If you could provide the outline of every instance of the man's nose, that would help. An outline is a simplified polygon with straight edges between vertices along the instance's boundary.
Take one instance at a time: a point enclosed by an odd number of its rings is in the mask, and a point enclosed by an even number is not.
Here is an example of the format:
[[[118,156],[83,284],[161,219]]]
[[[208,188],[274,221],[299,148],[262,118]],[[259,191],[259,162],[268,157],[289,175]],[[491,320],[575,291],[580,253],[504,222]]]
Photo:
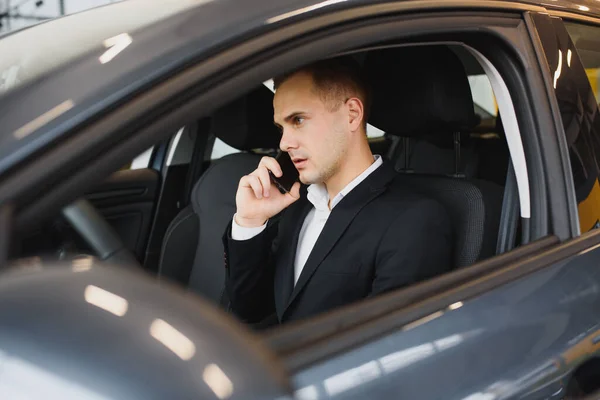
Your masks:
[[[297,148],[297,142],[289,132],[287,129],[284,129],[283,132],[280,142],[280,149],[285,152],[289,152],[292,149]]]

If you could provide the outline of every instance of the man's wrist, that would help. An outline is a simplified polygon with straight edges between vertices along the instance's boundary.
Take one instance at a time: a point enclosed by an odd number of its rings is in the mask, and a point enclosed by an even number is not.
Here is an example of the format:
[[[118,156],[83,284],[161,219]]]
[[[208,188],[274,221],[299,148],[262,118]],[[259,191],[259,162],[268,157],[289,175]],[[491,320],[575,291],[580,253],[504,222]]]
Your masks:
[[[248,228],[257,228],[262,226],[266,223],[268,219],[264,219],[258,218],[260,219],[252,218],[245,218],[236,214],[235,213],[234,218],[235,222],[241,227]]]
[[[263,232],[266,227],[266,222],[261,225],[257,226],[241,226],[237,221],[238,217],[235,214],[232,221],[231,234],[231,238],[236,241],[242,241],[251,239]]]

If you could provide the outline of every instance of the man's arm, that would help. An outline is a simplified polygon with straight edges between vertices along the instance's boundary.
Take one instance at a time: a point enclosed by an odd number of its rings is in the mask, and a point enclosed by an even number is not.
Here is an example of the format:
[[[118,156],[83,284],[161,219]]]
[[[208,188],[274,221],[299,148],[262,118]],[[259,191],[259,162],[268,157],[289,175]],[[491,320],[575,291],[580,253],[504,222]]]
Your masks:
[[[453,238],[451,221],[443,206],[433,200],[424,199],[417,202],[400,213],[390,226],[384,235],[378,249],[376,258],[375,275],[369,297],[419,282],[444,273],[451,269],[453,262],[452,246]]]
[[[240,179],[236,196],[236,213],[233,222],[240,225],[232,233],[232,224],[229,225],[223,239],[225,252],[226,276],[226,290],[234,313],[243,320],[250,323],[257,323],[274,312],[274,269],[275,263],[273,246],[277,231],[277,223],[270,223],[264,231],[262,226],[273,217],[280,213],[299,198],[300,183],[296,182],[288,193],[283,194],[271,186],[270,173],[278,177],[282,177],[282,171],[277,161],[270,157],[263,157],[256,170]],[[237,237],[245,240],[233,240]]]
[[[274,277],[275,255],[274,243],[277,232],[277,223],[273,223],[253,236],[244,240],[236,240],[246,232],[238,230],[236,239],[232,237],[232,226],[236,222],[232,222],[228,227],[223,238],[225,253],[225,262],[226,272],[225,287],[233,313],[244,322],[251,323],[257,323],[275,312],[274,303]]]

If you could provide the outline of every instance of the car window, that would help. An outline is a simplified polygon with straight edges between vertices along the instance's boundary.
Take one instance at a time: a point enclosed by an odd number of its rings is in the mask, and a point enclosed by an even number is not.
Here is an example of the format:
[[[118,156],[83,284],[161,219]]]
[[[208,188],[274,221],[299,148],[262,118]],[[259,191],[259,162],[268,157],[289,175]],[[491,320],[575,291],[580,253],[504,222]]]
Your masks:
[[[471,57],[470,63],[481,63],[476,67],[485,69],[485,74],[468,73],[475,113],[483,120],[491,119],[495,122],[497,116],[502,115],[503,123],[500,127],[492,126],[493,130],[481,131],[487,134],[473,135],[480,132],[477,126],[473,128],[474,132],[467,127],[464,141],[460,143],[462,132],[447,131],[451,134],[444,136],[442,131],[438,138],[432,128],[424,136],[404,141],[411,145],[406,154],[406,158],[412,153],[412,160],[419,163],[412,163],[412,168],[400,177],[408,182],[420,185],[419,179],[431,179],[428,186],[418,186],[422,190],[432,190],[427,194],[432,194],[440,183],[454,185],[457,193],[462,190],[462,184],[474,182],[481,184],[481,191],[487,199],[499,200],[497,203],[486,203],[486,208],[498,207],[502,201],[503,191],[506,180],[506,169],[499,171],[501,166],[507,164],[511,158],[517,177],[517,190],[510,190],[514,193],[518,191],[521,198],[526,198],[527,201],[522,201],[520,210],[523,224],[532,217],[532,211],[529,206],[529,178],[522,141],[529,136],[526,125],[517,123],[517,116],[521,118],[521,113],[517,110],[514,103],[521,93],[512,91],[513,86],[508,86],[495,65],[482,54],[469,47],[467,55]],[[311,365],[311,371],[298,373],[296,383],[299,390],[295,393],[302,398],[316,398],[324,392],[326,397],[339,395],[355,398],[365,398],[376,389],[369,387],[363,391],[367,382],[381,376],[391,377],[404,375],[409,376],[405,371],[412,369],[420,361],[461,344],[469,335],[456,334],[456,330],[446,335],[440,335],[438,330],[432,330],[428,332],[427,328],[422,328],[425,335],[414,335],[408,347],[398,350],[399,346],[389,351],[380,351],[370,348],[366,353],[358,351],[352,354],[353,359],[345,358],[343,365],[335,365],[335,362],[323,361],[324,357]],[[369,313],[382,312],[380,316],[387,316],[387,311],[383,311],[383,298],[380,303],[365,305],[365,314],[361,315],[360,311],[361,303],[319,320],[319,332],[314,334],[314,320],[304,325],[296,325],[296,330],[291,329],[278,336],[273,335],[275,346],[285,354],[290,349],[280,345],[287,339],[292,347],[304,356],[310,352],[304,352],[305,348],[297,344],[311,329],[314,335],[309,339],[316,343],[315,337],[323,332],[328,337],[318,344],[329,349],[337,345],[338,339],[332,332],[339,332],[344,323],[348,323],[354,333],[361,330],[362,326],[376,327],[378,322],[373,319],[362,318]],[[445,303],[447,310],[439,307],[422,314],[423,318],[415,321],[415,318],[406,321],[414,321],[401,328],[397,324],[398,337],[419,327],[428,325],[440,317],[452,318],[448,312],[452,312],[463,307],[463,301]],[[430,94],[424,84],[422,92],[428,93],[428,100],[432,103],[439,101],[452,106],[461,96],[457,93],[466,93],[464,85],[453,91],[438,91]],[[422,82],[428,82],[428,77],[432,77],[431,81],[464,82],[464,80],[445,70],[456,70],[456,68],[448,68],[446,63],[438,63],[432,73],[422,79]],[[419,306],[405,307],[409,301],[401,305],[390,302],[389,311],[395,313],[404,308],[411,311],[422,307],[422,302],[427,301],[424,296],[418,298]],[[399,125],[403,122],[409,127],[410,116],[401,115],[395,108],[391,107],[384,112],[394,116]],[[475,180],[465,179],[453,180],[461,175],[453,173],[457,157],[470,168],[461,168],[461,172]],[[380,90],[387,82],[383,82],[376,93],[383,94],[386,101],[394,101],[394,96],[402,90]],[[404,60],[419,60],[418,53],[408,53],[405,57],[395,56],[399,64]],[[361,381],[361,385],[353,384],[352,374],[370,377]],[[404,299],[408,299],[424,286],[419,286],[413,293],[409,292],[411,288],[406,289]],[[440,291],[431,290],[432,299],[436,300]],[[400,299],[402,290],[390,293],[387,299],[396,294]],[[426,371],[432,364],[426,362],[420,366]],[[486,215],[486,224],[493,219],[494,215]],[[456,202],[463,205],[471,201],[461,199]],[[475,271],[467,266],[460,273]],[[388,131],[397,134],[404,131],[400,129],[393,131],[391,127]],[[440,195],[439,201],[449,200],[444,190],[444,199]],[[411,74],[397,72],[399,76],[415,76]],[[402,339],[396,339],[403,346],[408,342]],[[400,157],[404,156],[405,152],[401,151],[396,153]],[[497,214],[504,214],[504,210],[496,209]],[[438,395],[431,395],[431,398],[443,398]],[[498,135],[491,135],[487,132],[498,132]],[[409,87],[411,82],[401,81]],[[373,329],[379,336],[383,332]],[[349,247],[345,251],[350,252],[355,250]],[[395,77],[393,70],[388,76]],[[448,201],[447,205],[449,210],[452,205]],[[448,274],[445,278],[450,278],[454,275]],[[322,284],[328,288],[334,285]],[[445,93],[454,93],[446,97]],[[387,65],[383,62],[377,66]],[[415,390],[410,393],[421,393]],[[398,70],[405,72],[400,66]],[[470,288],[478,286],[474,283]],[[480,259],[489,257],[489,254]],[[386,59],[393,61],[392,57]],[[406,132],[411,133],[407,127]],[[363,387],[354,391],[359,386]],[[443,111],[437,111],[440,115]],[[429,338],[429,332],[433,335]],[[350,361],[351,367],[347,367]],[[351,326],[354,321],[355,326]]]
[[[488,77],[484,74],[480,74],[476,75],[471,75],[468,77],[474,103],[475,112],[482,120],[496,117],[498,112],[498,107],[490,81]]]
[[[498,75],[492,78],[493,66],[482,54],[468,50],[461,52],[458,59],[450,46],[431,45],[429,50],[422,46],[400,46],[382,50],[371,50],[365,57],[371,63],[364,66],[377,101],[373,102],[370,128],[378,135],[384,135],[386,130],[402,141],[405,148],[398,147],[387,157],[402,176],[398,181],[436,203],[456,221],[484,218],[492,223],[476,233],[469,227],[463,228],[462,222],[444,224],[460,233],[449,245],[453,255],[434,265],[450,265],[447,269],[439,268],[428,277],[438,276],[456,268],[468,267],[476,262],[496,256],[500,219],[508,166],[511,158],[520,162],[519,155],[524,156],[519,129],[511,96]],[[404,58],[419,60],[424,53],[434,54],[437,65],[429,71],[422,67],[413,88],[406,80],[395,79],[396,75],[413,77],[412,70],[401,63]],[[341,259],[341,254],[356,260],[364,259],[372,243],[364,237],[365,246],[352,247],[350,237],[359,238],[358,234],[339,239],[348,246],[343,250],[335,249],[330,253]],[[440,115],[448,108],[455,105],[461,121],[459,131],[455,131],[456,124],[440,122],[437,126],[428,122],[438,115],[420,114],[417,106]],[[345,266],[348,275],[358,274],[358,270],[372,271],[381,267],[370,261],[356,261],[353,265]],[[494,122],[500,110],[505,120],[501,134],[492,135],[498,128],[491,124],[491,130],[482,130],[477,122],[487,120]],[[428,249],[433,254],[445,254],[441,241],[430,237]],[[268,305],[258,309],[257,314],[242,319],[259,322],[267,313]],[[473,209],[481,204],[486,213],[476,217],[464,214],[466,209]],[[526,163],[517,164],[518,179],[528,180]],[[312,283],[326,278],[327,270],[323,273],[316,269],[315,275],[309,275]],[[285,220],[280,226],[303,225],[303,217],[296,220]],[[528,201],[521,209],[523,220],[531,217]],[[272,113],[272,105],[266,102],[262,106],[265,114]],[[518,192],[528,199],[528,187],[518,187]],[[469,71],[466,64],[477,64],[477,70],[485,73]],[[407,255],[408,251],[399,244],[393,243],[401,249],[397,254]],[[404,107],[409,99],[417,105],[414,109]],[[339,282],[329,278],[331,287],[344,286]],[[410,160],[409,171],[402,171],[406,158]],[[409,97],[418,88],[426,95]],[[471,193],[480,193],[482,200],[472,200]],[[305,281],[297,280],[294,285],[310,285]],[[260,110],[261,105],[257,103],[253,105],[253,112]],[[388,227],[399,231],[402,223]],[[517,191],[513,190],[515,201],[519,201]],[[419,229],[415,228],[412,237],[417,237]],[[238,299],[234,299],[232,308],[236,309]],[[308,263],[301,268],[316,268]],[[244,254],[243,259],[253,259],[250,255]],[[512,236],[513,248],[518,241]],[[272,89],[272,82],[263,84]],[[481,241],[476,243],[474,237],[480,237]],[[435,217],[446,218],[446,213]],[[513,141],[510,151],[508,140]],[[471,242],[476,249],[471,251]],[[449,61],[452,67],[445,67]]]
[[[560,58],[572,74],[560,74],[558,69],[554,72],[556,92],[568,144],[579,214],[580,230],[584,232],[600,227],[600,187],[598,180],[600,149],[600,122],[597,105],[600,98],[600,94],[598,86],[598,76],[600,69],[600,27],[567,22],[565,26],[576,49],[568,49],[565,55]],[[586,83],[584,78],[578,79],[578,64],[578,59],[585,70]],[[561,84],[559,80],[564,75],[568,76],[562,79],[571,79],[569,86]],[[572,104],[578,104],[582,106],[574,108]]]
[[[212,150],[211,156],[211,160],[215,160],[230,154],[239,153],[240,150],[228,145],[219,138],[215,138],[214,144]]]
[[[165,162],[166,166],[181,165],[189,164],[192,159],[194,148],[195,135],[194,131],[186,127],[182,127],[177,132],[170,144],[167,153],[167,157]]]
[[[167,152],[166,164],[167,166],[188,164],[191,162],[195,138],[195,134],[190,130],[182,126],[177,132],[170,142]],[[133,159],[131,163],[121,169],[130,169],[132,170],[149,168],[154,148],[154,145]]]
[[[138,169],[144,169],[149,167],[150,162],[152,154],[154,147],[151,147],[145,151],[132,160],[131,164],[126,168],[124,169],[129,169],[133,170]]]

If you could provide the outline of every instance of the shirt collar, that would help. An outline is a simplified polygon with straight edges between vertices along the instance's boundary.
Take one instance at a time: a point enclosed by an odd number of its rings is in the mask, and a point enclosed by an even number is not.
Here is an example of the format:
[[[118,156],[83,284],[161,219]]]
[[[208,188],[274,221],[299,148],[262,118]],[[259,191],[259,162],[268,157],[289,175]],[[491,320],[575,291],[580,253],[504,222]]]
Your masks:
[[[344,187],[336,196],[331,203],[331,210],[349,193],[372,173],[384,163],[380,155],[374,155],[374,162],[369,167],[353,180]],[[307,190],[307,198],[318,211],[329,211],[329,196],[326,187],[322,182],[318,184],[311,184]]]

